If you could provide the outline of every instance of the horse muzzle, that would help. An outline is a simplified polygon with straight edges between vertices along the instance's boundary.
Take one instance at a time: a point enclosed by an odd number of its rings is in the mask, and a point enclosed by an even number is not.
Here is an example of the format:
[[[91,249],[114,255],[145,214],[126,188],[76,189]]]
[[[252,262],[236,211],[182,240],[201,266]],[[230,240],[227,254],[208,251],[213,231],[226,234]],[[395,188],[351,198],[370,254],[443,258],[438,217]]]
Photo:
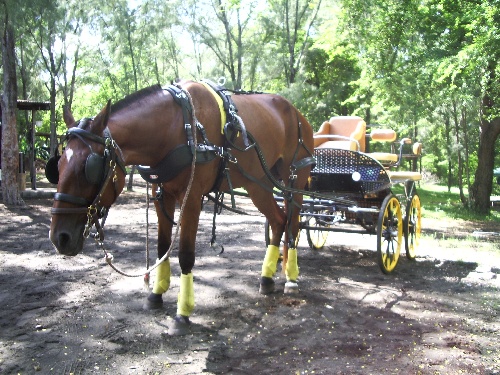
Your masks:
[[[55,230],[51,228],[49,232],[49,237],[52,243],[57,250],[60,254],[70,256],[74,256],[78,254],[82,251],[84,242],[83,231]]]

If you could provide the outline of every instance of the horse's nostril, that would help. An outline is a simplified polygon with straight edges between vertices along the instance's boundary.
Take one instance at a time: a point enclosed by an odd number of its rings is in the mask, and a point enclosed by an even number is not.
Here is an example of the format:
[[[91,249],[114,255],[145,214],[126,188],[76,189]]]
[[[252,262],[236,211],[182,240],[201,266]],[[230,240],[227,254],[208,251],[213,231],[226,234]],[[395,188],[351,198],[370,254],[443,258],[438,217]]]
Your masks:
[[[71,242],[71,238],[70,234],[66,233],[60,233],[58,237],[59,250],[60,249],[65,249],[70,242]]]

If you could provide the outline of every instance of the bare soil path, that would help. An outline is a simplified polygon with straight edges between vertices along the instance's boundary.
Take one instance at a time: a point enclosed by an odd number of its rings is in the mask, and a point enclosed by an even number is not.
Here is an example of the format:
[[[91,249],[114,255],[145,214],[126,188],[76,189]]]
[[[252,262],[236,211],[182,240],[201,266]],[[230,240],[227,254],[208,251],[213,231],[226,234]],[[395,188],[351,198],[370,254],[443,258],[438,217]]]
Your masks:
[[[320,251],[309,250],[304,233],[299,243],[300,295],[283,295],[284,276],[277,275],[278,292],[266,297],[258,294],[258,282],[264,251],[264,219],[243,199],[238,203],[252,215],[239,215],[224,211],[218,218],[218,239],[226,249],[220,256],[208,247],[211,233],[211,204],[202,214],[197,246],[197,259],[194,271],[196,302],[191,335],[173,338],[165,333],[170,319],[175,313],[180,270],[174,258],[172,287],[164,298],[166,305],[163,311],[143,311],[142,305],[147,294],[141,278],[126,278],[114,272],[104,263],[102,251],[89,239],[82,254],[73,258],[57,255],[48,238],[51,199],[26,200],[30,209],[9,209],[0,204],[0,374],[439,374],[500,374],[500,240],[495,235],[471,237],[473,231],[498,232],[497,228],[462,222],[441,223],[424,220],[425,235],[416,262],[410,262],[403,255],[395,272],[387,277],[380,272],[375,258],[376,237],[367,235],[330,235],[326,248]],[[116,265],[132,272],[139,272],[145,265],[146,215],[145,195],[139,191],[124,193],[112,209],[106,224],[106,246],[114,256]],[[156,220],[152,211],[149,220],[150,249],[155,250]],[[481,246],[488,242],[496,242],[493,252]]]

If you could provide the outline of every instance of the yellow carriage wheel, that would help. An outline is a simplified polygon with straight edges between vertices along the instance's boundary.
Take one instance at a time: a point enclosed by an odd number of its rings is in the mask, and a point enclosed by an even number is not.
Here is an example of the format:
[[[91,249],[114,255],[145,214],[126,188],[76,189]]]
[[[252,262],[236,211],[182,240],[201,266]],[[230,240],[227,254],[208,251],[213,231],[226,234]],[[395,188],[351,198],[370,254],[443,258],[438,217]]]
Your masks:
[[[377,225],[377,256],[379,265],[383,273],[388,274],[392,272],[396,266],[399,259],[402,244],[403,232],[403,224],[401,206],[396,196],[392,194],[389,194],[382,203]]]
[[[323,229],[329,225],[319,218],[311,217],[308,221],[308,227],[314,227],[314,229],[306,229],[306,232],[308,243],[311,249],[315,250],[319,250],[323,248],[325,244],[328,237],[329,232]]]
[[[418,195],[414,194],[409,202],[408,202],[406,210],[405,229],[404,227],[405,235],[405,243],[406,255],[408,259],[413,260],[415,259],[420,240],[421,232],[421,203]]]

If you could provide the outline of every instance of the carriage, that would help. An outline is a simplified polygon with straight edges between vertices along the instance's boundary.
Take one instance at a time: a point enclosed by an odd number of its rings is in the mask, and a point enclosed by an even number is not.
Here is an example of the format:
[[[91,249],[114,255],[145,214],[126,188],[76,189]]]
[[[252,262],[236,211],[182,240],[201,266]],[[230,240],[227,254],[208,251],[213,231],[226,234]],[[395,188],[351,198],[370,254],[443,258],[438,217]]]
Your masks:
[[[404,238],[404,243],[407,259],[415,260],[421,232],[421,204],[415,185],[423,177],[417,170],[423,145],[408,138],[398,140],[395,131],[377,126],[369,126],[358,116],[338,116],[324,122],[314,136],[314,154],[316,164],[311,173],[308,185],[310,195],[305,197],[300,215],[300,228],[305,231],[309,246],[313,249],[323,249],[330,232],[345,232],[377,235],[377,261],[383,273],[388,274],[394,270],[398,262]],[[387,152],[371,152],[370,148],[374,148],[374,141]],[[266,222],[266,241],[269,241],[269,230]]]

